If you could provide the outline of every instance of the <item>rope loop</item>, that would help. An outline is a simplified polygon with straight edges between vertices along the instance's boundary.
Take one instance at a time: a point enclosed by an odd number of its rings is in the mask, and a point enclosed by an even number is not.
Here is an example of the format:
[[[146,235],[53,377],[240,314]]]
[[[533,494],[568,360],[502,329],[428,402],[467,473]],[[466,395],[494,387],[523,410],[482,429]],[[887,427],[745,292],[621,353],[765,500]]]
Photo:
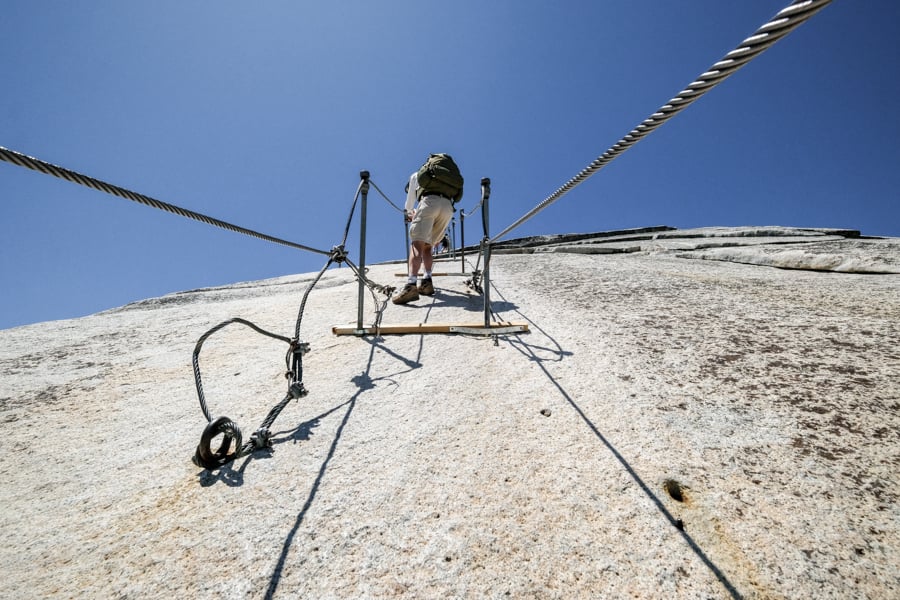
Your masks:
[[[195,464],[206,469],[211,470],[218,468],[237,458],[241,452],[242,440],[242,432],[233,421],[227,417],[221,416],[210,421],[205,428],[193,459]],[[224,435],[218,450],[212,451],[211,446],[212,440],[219,434]],[[234,441],[235,451],[230,451],[232,443]]]

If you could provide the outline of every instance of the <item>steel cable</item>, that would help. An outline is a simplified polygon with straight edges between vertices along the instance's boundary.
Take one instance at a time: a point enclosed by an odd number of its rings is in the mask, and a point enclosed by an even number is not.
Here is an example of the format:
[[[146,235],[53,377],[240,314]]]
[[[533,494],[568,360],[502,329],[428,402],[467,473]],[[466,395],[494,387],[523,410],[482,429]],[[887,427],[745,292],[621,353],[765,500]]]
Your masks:
[[[301,324],[308,298],[313,289],[333,262],[333,260],[329,259],[307,288],[302,298],[296,321],[294,335],[294,340],[299,340]]]
[[[46,162],[0,146],[0,159],[27,168],[47,174],[103,192],[184,217],[227,230],[288,247],[325,255],[330,255],[329,251],[321,250],[258,232],[164,202]]]
[[[346,224],[343,237],[340,246],[343,247],[346,243],[349,233],[358,200],[359,200],[360,194],[366,182],[364,179],[361,179],[352,203]]]
[[[405,212],[403,208],[398,207],[375,183],[370,180],[371,184],[380,195],[397,211],[401,213]]]
[[[795,0],[724,57],[699,76],[675,97],[670,100],[575,176],[542,201],[534,208],[491,239],[490,242],[496,242],[593,175],[622,153],[739,69],[829,4],[833,0]]]
[[[238,425],[225,417],[225,423],[219,426],[220,432],[227,432],[235,440],[236,454],[218,457],[221,464],[245,456],[258,447],[263,447],[269,444],[269,429],[280,414],[290,401],[305,395],[306,391],[302,384],[303,373],[302,358],[303,353],[308,350],[308,346],[299,342],[300,327],[307,300],[311,292],[333,261],[330,257],[324,266],[306,289],[297,316],[295,335],[293,339],[267,331],[247,320],[240,318],[233,318],[217,324],[202,335],[196,343],[192,358],[192,363],[196,387],[201,409],[210,427],[215,425],[207,404],[203,388],[199,358],[204,342],[212,335],[229,325],[235,323],[244,325],[259,333],[289,344],[289,349],[286,356],[287,374],[289,381],[289,389],[284,398],[271,409],[250,440],[241,445],[242,433]],[[206,468],[215,468],[220,463],[210,464],[202,462],[202,450],[198,447],[194,462]],[[227,454],[227,447],[223,452]]]
[[[308,299],[312,291],[332,264],[346,262],[357,276],[369,287],[370,292],[381,291],[389,295],[392,288],[377,285],[366,277],[347,257],[343,245],[347,239],[355,210],[366,181],[362,180],[357,190],[344,232],[342,244],[332,248],[328,260],[306,288],[298,311],[293,338],[273,334],[242,318],[233,318],[218,324],[203,334],[195,345],[192,362],[196,387],[202,412],[207,420],[208,424],[194,458],[195,463],[208,469],[216,468],[230,461],[247,455],[259,448],[271,447],[271,426],[290,401],[304,396],[308,393],[303,384],[303,370],[302,357],[309,349],[309,345],[300,342],[300,330]],[[283,341],[289,345],[285,358],[289,388],[284,398],[272,408],[250,439],[242,445],[242,432],[236,424],[225,416],[214,420],[208,408],[202,384],[199,356],[204,342],[215,333],[233,323],[243,324],[264,335]],[[214,453],[209,446],[211,441],[217,434],[224,434],[223,447]],[[229,452],[232,442],[237,447],[233,454]]]
[[[199,361],[199,356],[204,343],[210,336],[229,325],[235,323],[244,325],[263,335],[291,344],[291,339],[277,334],[272,333],[261,328],[251,322],[241,318],[233,318],[222,322],[205,332],[196,342],[192,357],[192,363],[196,387],[198,394],[199,402],[203,413],[208,422],[212,421],[212,417],[208,409],[202,383]]]
[[[467,218],[473,216],[478,209],[483,205],[484,199],[483,194],[478,203],[472,208],[470,212],[466,213],[464,210],[460,209],[463,216]]]

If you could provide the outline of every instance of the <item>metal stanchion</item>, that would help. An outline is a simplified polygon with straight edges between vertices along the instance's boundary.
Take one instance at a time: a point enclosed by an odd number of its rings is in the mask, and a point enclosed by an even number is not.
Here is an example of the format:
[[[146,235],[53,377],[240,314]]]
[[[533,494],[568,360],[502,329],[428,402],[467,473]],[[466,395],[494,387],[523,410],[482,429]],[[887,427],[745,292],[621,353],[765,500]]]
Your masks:
[[[460,209],[460,255],[461,273],[465,274],[465,247],[464,226],[465,214],[464,210]]]
[[[451,230],[449,238],[449,245],[446,250],[450,261],[454,260],[456,256],[456,247],[455,243],[456,237],[456,218],[454,217],[451,222]]]
[[[404,209],[403,218],[403,224],[405,235],[405,243],[403,255],[405,257],[407,266],[404,268],[408,269],[410,248],[409,229],[409,223],[407,220],[407,215]]]
[[[484,235],[482,243],[482,249],[484,258],[483,283],[484,311],[484,328],[490,328],[491,305],[490,302],[490,280],[489,276],[491,247],[490,242],[489,213],[490,183],[490,178],[482,178],[481,182],[482,190],[482,211],[483,231]]]
[[[367,221],[366,217],[367,211],[367,196],[370,184],[369,179],[370,175],[368,171],[361,171],[360,174],[362,181],[360,188],[361,197],[360,212],[360,244],[359,269],[358,308],[357,329],[364,332],[363,323],[363,319],[365,295],[365,284],[364,279],[366,271],[366,233]]]

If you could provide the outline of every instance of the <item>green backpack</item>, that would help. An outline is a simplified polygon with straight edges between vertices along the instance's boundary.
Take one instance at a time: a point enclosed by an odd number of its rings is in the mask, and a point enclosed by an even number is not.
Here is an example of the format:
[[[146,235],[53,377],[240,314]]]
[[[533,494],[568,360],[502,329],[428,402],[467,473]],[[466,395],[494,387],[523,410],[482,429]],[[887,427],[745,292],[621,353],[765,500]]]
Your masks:
[[[419,187],[418,198],[431,193],[445,196],[454,202],[458,202],[462,198],[464,180],[456,164],[449,154],[431,154],[429,158],[418,171],[417,178]]]

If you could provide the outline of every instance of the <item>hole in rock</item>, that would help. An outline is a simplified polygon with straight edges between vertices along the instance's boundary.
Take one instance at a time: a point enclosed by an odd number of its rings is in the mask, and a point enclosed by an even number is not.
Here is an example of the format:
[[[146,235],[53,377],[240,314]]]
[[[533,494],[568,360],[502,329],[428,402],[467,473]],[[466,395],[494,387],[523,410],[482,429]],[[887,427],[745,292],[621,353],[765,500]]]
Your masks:
[[[679,502],[685,502],[685,491],[686,487],[681,484],[677,481],[672,479],[667,479],[662,483],[667,494],[673,499]]]

